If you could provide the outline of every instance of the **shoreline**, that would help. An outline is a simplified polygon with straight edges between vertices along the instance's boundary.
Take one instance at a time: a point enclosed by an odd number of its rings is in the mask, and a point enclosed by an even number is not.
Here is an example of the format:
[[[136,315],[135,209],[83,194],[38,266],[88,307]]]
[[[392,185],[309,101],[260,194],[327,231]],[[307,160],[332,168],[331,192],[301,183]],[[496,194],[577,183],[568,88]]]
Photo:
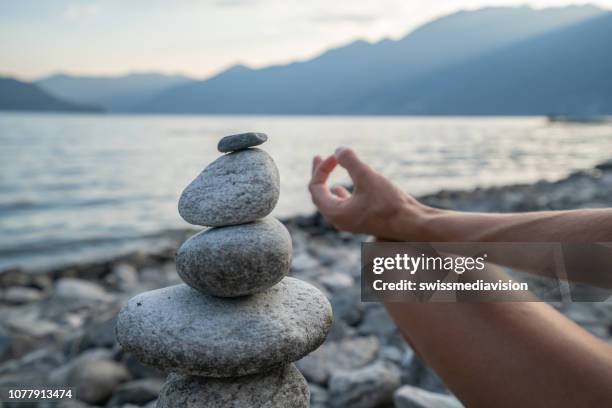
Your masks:
[[[603,208],[612,206],[612,158],[589,169],[572,173],[566,177],[555,181],[542,180],[531,184],[525,183],[465,190],[441,190],[437,192],[416,197],[420,201],[434,207],[472,212],[516,212],[589,208]],[[4,275],[24,272],[36,274],[48,275],[54,279],[64,276],[74,276],[73,270],[81,271],[87,276],[91,275],[88,270],[108,269],[109,265],[124,262],[145,266],[157,263],[171,261],[178,246],[190,236],[202,230],[195,228],[185,228],[160,232],[159,242],[151,245],[159,249],[152,251],[134,250],[107,257],[95,257],[87,261],[61,263],[48,268],[30,268],[18,266],[0,269],[0,288],[4,286]],[[342,242],[354,241],[360,237],[338,231],[326,222],[319,213],[287,217],[279,219],[293,233],[300,231],[315,237],[330,233],[330,239]],[[161,243],[163,241],[172,243],[170,245]],[[72,272],[62,272],[68,270]]]

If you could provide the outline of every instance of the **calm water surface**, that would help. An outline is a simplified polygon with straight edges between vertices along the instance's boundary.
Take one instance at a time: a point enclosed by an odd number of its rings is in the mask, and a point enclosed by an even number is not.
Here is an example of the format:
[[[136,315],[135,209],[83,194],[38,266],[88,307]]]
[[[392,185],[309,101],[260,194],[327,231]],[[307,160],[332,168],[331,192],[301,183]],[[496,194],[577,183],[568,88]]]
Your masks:
[[[44,268],[60,263],[103,257],[138,248],[150,248],[161,243],[167,231],[189,227],[177,214],[176,204],[181,191],[208,163],[218,157],[215,144],[222,135],[252,130],[266,132],[271,138],[263,147],[275,158],[281,174],[281,197],[274,215],[282,217],[311,212],[313,208],[306,190],[312,155],[331,154],[338,145],[351,145],[372,165],[411,193],[420,194],[446,189],[466,188],[559,178],[574,170],[589,167],[612,156],[612,125],[550,125],[542,118],[445,118],[200,116],[59,115],[0,113],[0,269],[15,265],[31,268]],[[347,182],[347,176],[339,171],[333,182]]]

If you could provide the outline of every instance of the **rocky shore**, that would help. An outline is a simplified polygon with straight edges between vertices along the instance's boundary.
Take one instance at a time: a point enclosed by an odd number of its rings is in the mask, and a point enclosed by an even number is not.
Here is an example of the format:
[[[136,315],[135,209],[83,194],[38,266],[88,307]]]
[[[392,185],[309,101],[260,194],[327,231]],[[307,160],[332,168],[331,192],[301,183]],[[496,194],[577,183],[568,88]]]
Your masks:
[[[17,269],[0,271],[0,387],[48,387],[54,384],[72,386],[79,400],[59,403],[43,402],[31,406],[89,407],[96,406],[131,408],[141,406],[153,407],[166,377],[161,372],[143,365],[119,347],[115,337],[115,318],[121,307],[135,294],[180,283],[174,261],[178,244],[197,231],[186,231],[175,247],[153,254],[135,253],[107,261],[63,267],[36,274]],[[318,214],[283,220],[291,235],[294,251],[290,275],[311,283],[327,296],[333,308],[334,323],[326,341],[319,349],[295,364],[308,381],[312,407],[372,407],[459,406],[436,375],[417,359],[379,304],[360,302],[359,271],[360,243],[365,237],[336,232]],[[559,181],[464,191],[444,191],[419,198],[432,206],[470,211],[496,211],[501,212],[606,207],[612,206],[612,160],[587,171],[575,173]],[[608,304],[575,303],[556,305],[562,312],[598,337],[612,342],[612,306]],[[5,402],[3,407],[27,405]]]

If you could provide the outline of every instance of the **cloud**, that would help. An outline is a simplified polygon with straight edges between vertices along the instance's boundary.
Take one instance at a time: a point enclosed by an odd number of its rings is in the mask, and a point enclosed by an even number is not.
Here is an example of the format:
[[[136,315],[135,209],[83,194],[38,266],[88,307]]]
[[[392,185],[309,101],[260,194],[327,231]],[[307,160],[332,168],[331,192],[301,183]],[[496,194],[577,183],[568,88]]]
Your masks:
[[[95,3],[88,4],[74,4],[69,6],[65,9],[63,13],[63,17],[68,20],[78,20],[84,18],[93,16],[97,14],[99,10],[99,5]]]
[[[336,14],[329,14],[320,14],[313,17],[312,21],[319,23],[331,23],[348,22],[358,24],[370,23],[374,21],[379,19],[379,16],[374,15],[370,14],[348,13]]]
[[[248,5],[254,4],[259,2],[259,0],[216,0],[214,3],[215,5],[225,7],[230,7]]]

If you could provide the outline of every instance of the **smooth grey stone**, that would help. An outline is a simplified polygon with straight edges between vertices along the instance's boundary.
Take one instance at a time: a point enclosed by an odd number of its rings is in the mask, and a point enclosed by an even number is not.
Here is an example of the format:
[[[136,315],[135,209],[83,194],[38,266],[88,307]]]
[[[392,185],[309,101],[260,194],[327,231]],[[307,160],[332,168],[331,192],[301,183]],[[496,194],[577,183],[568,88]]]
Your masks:
[[[322,387],[312,383],[308,383],[310,391],[310,408],[329,408],[328,401],[328,394],[326,389]]]
[[[373,307],[367,309],[363,317],[362,321],[358,327],[358,332],[362,335],[369,335],[371,334],[379,336],[379,338],[384,339],[390,338],[394,333],[398,332],[397,327],[382,305],[378,304]]]
[[[106,281],[118,289],[123,292],[129,292],[134,291],[138,288],[139,278],[137,269],[130,264],[121,262],[113,266],[111,273],[107,276]]]
[[[204,226],[221,226],[241,224],[251,222],[266,216],[273,210],[278,200],[280,191],[278,170],[272,158],[265,152],[259,149],[251,148],[221,156],[205,168],[185,189],[180,198],[178,206],[179,213],[184,220],[192,224]]]
[[[303,281],[288,277],[264,292],[249,296],[234,298],[222,298],[204,295],[185,284],[159,289],[141,294],[131,299],[119,314],[117,324],[117,338],[122,347],[144,363],[168,371],[211,377],[231,377],[251,374],[267,370],[298,360],[321,345],[332,323],[331,306],[323,294],[311,285]]]
[[[4,291],[0,291],[0,301],[8,304],[15,305],[21,305],[34,302],[40,301],[44,296],[44,294],[41,290],[29,287],[16,286],[12,287],[7,287]]]
[[[429,408],[433,407],[440,408],[461,408],[463,407],[462,403],[453,396],[431,392],[415,387],[408,385],[404,385],[395,392],[394,397],[394,406],[397,408]]]
[[[360,285],[353,285],[355,286],[342,289],[333,293],[333,297],[330,299],[334,315],[336,319],[345,321],[348,325],[355,326],[359,324],[363,318],[364,312],[363,303],[360,302],[360,298],[361,290]]]
[[[139,406],[144,405],[149,402],[155,400],[158,396],[164,384],[162,380],[158,378],[147,378],[128,382],[121,385],[116,389],[111,399],[107,405],[110,406],[122,406],[125,404],[134,404]]]
[[[46,373],[46,378],[50,384],[57,385],[68,384],[69,378],[78,368],[76,367],[83,367],[92,361],[105,360],[109,361],[113,359],[113,354],[112,350],[105,348],[88,349],[81,353],[71,360],[58,367],[54,368],[50,372]]]
[[[353,278],[348,274],[341,272],[333,271],[333,270],[328,273],[323,274],[320,278],[319,281],[322,285],[328,289],[331,293],[335,293],[347,288],[355,287],[355,282]]]
[[[77,337],[76,347],[79,352],[94,348],[105,348],[112,349],[116,343],[116,338],[114,329],[116,325],[116,313],[113,313],[115,316],[109,319],[107,317],[101,318],[98,316],[91,322],[85,326],[83,334]]]
[[[349,338],[339,341],[327,341],[318,349],[297,362],[296,364],[298,368],[309,381],[323,385],[327,383],[329,376],[332,371],[343,370],[353,370],[364,366],[373,361],[377,356],[379,349],[379,340],[374,336],[364,337]]]
[[[392,400],[394,391],[400,386],[400,373],[398,368],[393,364],[379,361],[375,363],[355,370],[333,372],[329,380],[329,402],[331,407],[336,408],[342,408],[346,407],[357,408],[373,408],[389,404]]]
[[[158,401],[157,408],[252,408],[258,407],[265,408],[309,408],[309,389],[306,381],[293,364],[290,364],[267,372],[234,378],[210,378],[175,374],[171,374],[160,394]]]
[[[404,382],[435,393],[447,393],[449,392],[445,384],[439,376],[427,365],[413,353],[411,357],[408,359],[407,364],[403,364],[404,369],[403,372],[403,376]]]
[[[53,406],[56,408],[91,408],[92,406],[83,402],[73,399],[65,399],[58,402],[56,403],[58,404]]]
[[[99,359],[101,360],[88,360],[76,365],[69,373],[67,384],[74,388],[76,398],[84,402],[92,404],[103,404],[109,399],[120,384],[128,380],[130,376],[128,371],[123,365],[111,360]]]
[[[85,303],[108,302],[113,301],[113,296],[106,291],[101,285],[87,280],[76,278],[70,278],[66,277],[56,280],[54,296],[58,298]]]
[[[330,330],[327,337],[327,341],[340,341],[348,338],[352,338],[357,336],[357,330],[353,327],[350,326],[343,321],[337,318],[335,313],[333,311],[333,303],[332,306],[332,313],[334,313],[334,321]]]
[[[223,153],[228,152],[236,151],[259,145],[260,145],[267,141],[268,138],[266,134],[262,133],[248,132],[249,133],[244,133],[226,136],[221,139],[218,144],[218,150]]]
[[[203,293],[216,296],[227,297],[241,296],[260,292],[279,282],[288,272],[291,262],[292,245],[289,233],[283,224],[270,216],[252,223],[233,226],[212,228],[196,234],[184,243],[177,253],[176,262],[178,274],[184,282]]]

